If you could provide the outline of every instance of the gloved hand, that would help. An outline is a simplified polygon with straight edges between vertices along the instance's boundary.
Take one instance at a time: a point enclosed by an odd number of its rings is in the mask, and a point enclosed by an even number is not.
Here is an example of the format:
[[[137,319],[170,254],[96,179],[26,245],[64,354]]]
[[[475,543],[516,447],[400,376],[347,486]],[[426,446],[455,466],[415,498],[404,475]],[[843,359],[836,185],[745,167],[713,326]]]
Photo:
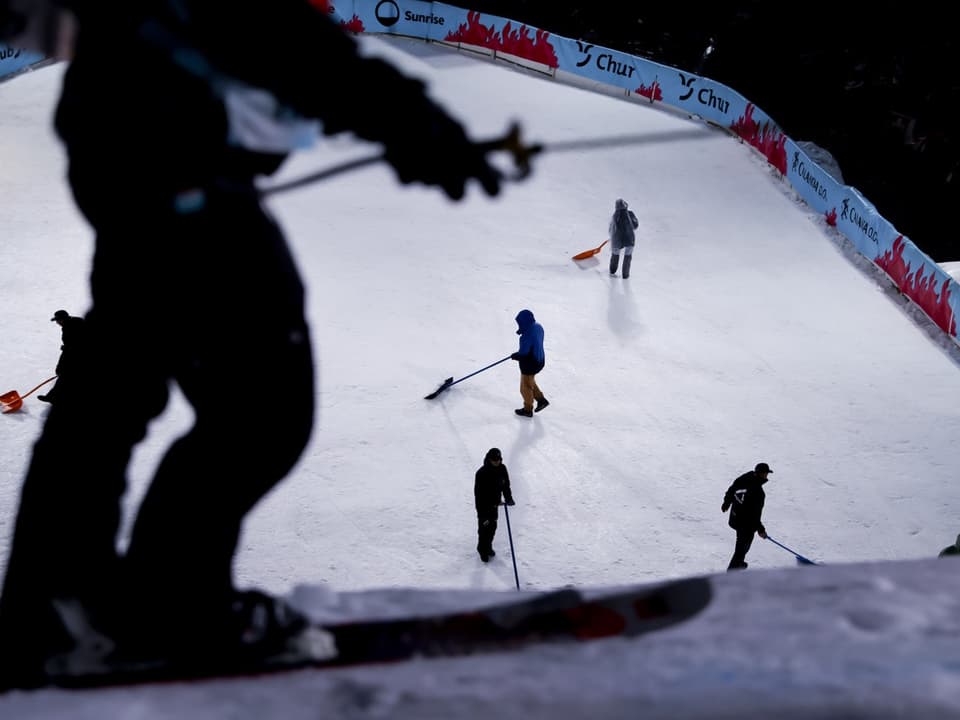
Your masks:
[[[515,505],[515,501],[511,498],[505,500],[505,505],[509,506],[513,506]]]
[[[498,170],[488,162],[484,147],[468,138],[462,126],[443,109],[424,95],[410,98],[395,109],[402,119],[394,119],[403,130],[386,141],[385,159],[393,166],[401,183],[421,182],[438,186],[453,200],[460,200],[464,195],[468,179],[477,179],[488,195],[495,196],[500,191],[501,176]]]
[[[721,507],[721,511],[724,512],[726,512],[727,511],[729,507],[729,503],[725,502],[724,502]]]
[[[510,359],[517,361],[520,360],[521,355],[517,352],[516,352],[512,354],[511,353]]]
[[[321,118],[325,134],[330,135],[349,130],[364,139],[384,144],[385,158],[395,170],[401,183],[419,182],[439,186],[451,199],[458,200],[464,196],[466,181],[476,178],[489,195],[496,195],[500,190],[501,175],[487,160],[486,153],[490,148],[469,139],[460,123],[429,98],[422,82],[406,75],[390,64],[378,58],[357,57],[353,63],[339,68],[333,87],[338,102],[331,102],[329,96],[314,106],[305,106],[301,111],[308,116]],[[354,95],[356,86],[376,90],[377,109]],[[383,112],[380,107],[389,108],[389,112]]]

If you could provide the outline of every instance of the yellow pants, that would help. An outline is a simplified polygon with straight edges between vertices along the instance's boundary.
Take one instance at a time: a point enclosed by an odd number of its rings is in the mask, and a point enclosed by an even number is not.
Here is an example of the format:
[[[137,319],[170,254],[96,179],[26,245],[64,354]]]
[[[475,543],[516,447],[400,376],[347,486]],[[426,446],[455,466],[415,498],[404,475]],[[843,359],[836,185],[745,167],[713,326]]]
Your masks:
[[[544,399],[544,395],[538,386],[535,379],[535,375],[525,375],[521,374],[520,391],[523,401],[523,406],[525,410],[532,411],[535,400],[539,401]]]

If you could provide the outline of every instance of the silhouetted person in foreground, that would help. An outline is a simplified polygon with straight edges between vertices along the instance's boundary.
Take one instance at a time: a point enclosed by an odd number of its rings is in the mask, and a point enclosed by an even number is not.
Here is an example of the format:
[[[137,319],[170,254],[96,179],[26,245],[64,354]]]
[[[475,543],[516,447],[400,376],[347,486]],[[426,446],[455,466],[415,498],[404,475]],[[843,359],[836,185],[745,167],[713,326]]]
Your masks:
[[[424,86],[382,60],[361,56],[352,38],[308,0],[235,3],[224,0],[64,0],[76,20],[77,35],[56,111],[55,127],[66,148],[72,196],[96,234],[85,341],[70,374],[63,377],[25,477],[0,604],[0,684],[25,686],[41,681],[45,659],[83,645],[64,617],[79,618],[114,645],[116,655],[214,664],[242,653],[265,655],[280,649],[303,620],[275,598],[234,588],[232,563],[245,516],[295,465],[311,435],[314,411],[314,364],[301,279],[281,230],[261,203],[254,179],[274,172],[305,136],[304,118],[321,120],[324,134],[347,132],[381,145],[400,182],[434,185],[455,201],[463,197],[468,181],[476,180],[490,196],[500,191],[500,174],[487,162],[486,149],[468,139],[461,124],[427,96]],[[164,455],[139,509],[124,556],[116,545],[130,454],[166,405],[171,381],[177,384],[195,412],[194,424]],[[251,416],[249,395],[241,390],[255,377],[284,378],[286,390],[272,396],[268,417]],[[320,202],[318,214],[338,212]]]

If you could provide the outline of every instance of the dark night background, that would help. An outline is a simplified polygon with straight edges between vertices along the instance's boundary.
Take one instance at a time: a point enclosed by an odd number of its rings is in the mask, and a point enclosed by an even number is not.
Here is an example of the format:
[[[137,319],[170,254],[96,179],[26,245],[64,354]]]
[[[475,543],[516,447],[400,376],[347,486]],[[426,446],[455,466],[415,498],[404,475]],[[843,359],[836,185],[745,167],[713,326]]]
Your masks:
[[[846,183],[858,189],[888,220],[936,262],[960,261],[960,240],[949,213],[960,206],[960,156],[953,108],[960,100],[960,77],[956,70],[956,27],[927,0],[907,4],[881,1],[853,7],[832,3],[790,6],[786,17],[779,4],[762,1],[695,5],[665,3],[640,9],[621,4],[571,2],[566,0],[473,0],[453,4],[523,22],[568,38],[582,39],[706,76],[732,87],[769,114],[794,141],[811,141],[828,150],[837,160]],[[715,50],[704,59],[708,44]]]

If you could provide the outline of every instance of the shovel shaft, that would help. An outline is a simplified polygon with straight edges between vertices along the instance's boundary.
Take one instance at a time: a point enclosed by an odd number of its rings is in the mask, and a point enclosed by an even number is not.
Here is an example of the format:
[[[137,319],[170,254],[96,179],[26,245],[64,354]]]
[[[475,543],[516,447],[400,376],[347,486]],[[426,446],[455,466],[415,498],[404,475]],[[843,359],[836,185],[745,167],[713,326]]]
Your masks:
[[[425,397],[425,399],[433,399],[452,386],[501,363],[502,363],[511,358],[511,355],[495,362],[468,375],[454,381],[452,377],[448,378],[437,390]]]
[[[473,376],[493,367],[512,358],[508,355],[508,356],[492,363],[491,364],[457,380],[450,384],[452,385],[456,384]]]
[[[801,564],[817,565],[817,563],[801,555],[795,551],[774,539],[768,535],[766,539],[790,553],[794,555]]]
[[[512,536],[512,532],[510,522],[508,506],[504,504],[504,511],[507,527],[509,543],[510,546],[514,572],[516,588],[518,590],[520,589],[517,569],[516,558]]]

